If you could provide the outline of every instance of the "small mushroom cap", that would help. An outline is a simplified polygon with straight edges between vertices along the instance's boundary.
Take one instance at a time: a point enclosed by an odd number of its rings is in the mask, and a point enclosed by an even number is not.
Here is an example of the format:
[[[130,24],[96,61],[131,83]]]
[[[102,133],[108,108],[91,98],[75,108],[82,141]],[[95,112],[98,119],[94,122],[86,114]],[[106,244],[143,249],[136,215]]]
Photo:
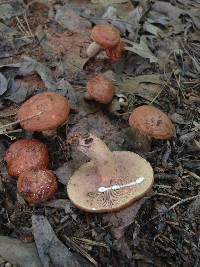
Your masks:
[[[32,139],[32,140],[31,140],[22,139],[18,140],[12,144],[10,146],[7,150],[5,155],[5,159],[8,165],[8,171],[9,175],[14,176],[19,176],[19,174],[32,167],[45,168],[48,166],[49,159],[47,146],[41,142],[37,140]]]
[[[99,74],[94,77],[87,82],[87,93],[89,97],[89,98],[93,99],[98,102],[105,104],[106,104],[112,101],[114,94],[114,87],[110,81],[106,79],[103,75]]]
[[[32,203],[38,203],[43,202],[53,197],[53,196],[57,189],[57,183],[56,178],[53,172],[49,170],[45,169],[42,169],[32,168],[20,174],[20,175],[17,182],[17,191],[27,202]]]
[[[129,118],[129,125],[134,128],[136,128],[144,135],[157,139],[167,139],[171,138],[174,134],[174,132],[175,128],[170,119],[166,114],[157,108],[149,105],[144,105],[135,109],[131,114]]]
[[[104,49],[115,47],[120,41],[120,34],[118,30],[114,27],[112,25],[106,24],[104,25],[97,25],[92,29],[91,36],[93,40],[103,48],[106,48]]]
[[[143,177],[143,181],[137,184],[123,187],[117,190],[109,190],[105,192],[101,193],[97,190],[102,186],[100,177],[97,173],[97,171],[93,161],[87,163],[82,165],[73,175],[68,183],[67,188],[68,195],[72,203],[80,209],[89,212],[97,213],[106,212],[114,212],[126,207],[135,201],[139,199],[145,195],[151,188],[153,184],[153,171],[151,166],[146,160],[142,158],[138,155],[134,153],[126,151],[119,151],[115,152],[112,152],[119,168],[123,170],[127,174],[123,177],[118,177],[115,181],[111,181],[111,186],[116,185],[124,185],[137,180]]]
[[[24,103],[20,108],[17,113],[18,119],[23,120],[24,118],[36,115],[40,112],[43,112],[40,115],[20,122],[22,128],[28,131],[42,131],[54,129],[63,124],[68,118],[70,109],[68,100],[64,97],[60,95],[53,92],[43,92],[33,96]]]

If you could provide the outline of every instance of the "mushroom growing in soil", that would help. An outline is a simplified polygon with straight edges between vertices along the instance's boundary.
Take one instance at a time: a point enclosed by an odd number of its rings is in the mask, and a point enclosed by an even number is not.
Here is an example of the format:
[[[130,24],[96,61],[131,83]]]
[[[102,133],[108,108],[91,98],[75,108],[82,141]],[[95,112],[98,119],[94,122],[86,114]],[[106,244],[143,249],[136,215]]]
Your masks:
[[[98,102],[103,104],[107,104],[112,101],[114,94],[114,87],[110,81],[105,78],[102,74],[99,74],[92,78],[87,82],[87,92],[85,96],[85,99],[90,100],[94,100]]]
[[[144,151],[149,151],[150,145],[152,138],[157,139],[163,140],[165,139],[169,139],[174,136],[175,128],[169,117],[163,112],[157,108],[153,106],[147,105],[142,105],[144,106],[137,107],[131,114],[129,118],[129,124],[134,130],[133,134],[134,136],[134,142]]]
[[[124,51],[124,45],[122,41],[121,40],[119,31],[116,28],[109,24],[105,24],[100,25],[97,25],[92,29],[91,36],[94,42],[90,44],[87,50],[87,53],[88,57],[92,57],[96,55],[100,50],[102,48],[106,50],[106,53],[108,57],[112,62],[116,62],[122,55]]]
[[[42,168],[46,168],[48,165],[49,159],[47,146],[41,142],[37,140],[33,139],[32,140],[20,139],[10,145],[6,152],[5,157],[8,167],[8,171],[9,175],[14,176],[18,176],[24,171],[33,167]]]
[[[91,159],[91,161],[82,165],[73,175],[70,179],[67,188],[68,195],[73,204],[82,210],[95,213],[116,211],[126,207],[135,201],[143,197],[152,187],[154,178],[152,167],[147,161],[136,154],[128,151],[119,151],[111,152],[105,143],[100,139],[92,134],[89,134],[79,139],[79,144],[78,148]]]
[[[69,116],[70,107],[68,100],[64,97],[60,95],[53,92],[43,92],[33,96],[24,103],[19,109],[17,113],[17,116],[20,122],[22,128],[28,131],[42,131],[51,130],[56,128],[66,122]]]
[[[17,182],[17,191],[27,202],[31,203],[35,203],[35,204],[43,202],[53,197],[53,196],[57,189],[57,183],[56,178],[54,174],[51,170],[43,169],[33,168],[28,170],[27,170],[20,174],[18,179]]]

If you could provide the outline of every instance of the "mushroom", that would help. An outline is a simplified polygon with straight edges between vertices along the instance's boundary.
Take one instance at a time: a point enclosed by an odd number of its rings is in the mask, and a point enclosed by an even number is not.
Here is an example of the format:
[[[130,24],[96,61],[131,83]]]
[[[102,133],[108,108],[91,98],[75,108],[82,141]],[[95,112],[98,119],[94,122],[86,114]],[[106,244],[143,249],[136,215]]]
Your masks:
[[[99,74],[92,78],[87,82],[87,92],[85,96],[85,99],[90,100],[94,100],[103,104],[106,104],[112,101],[114,94],[114,87],[110,81],[106,79],[103,75]]]
[[[43,92],[33,96],[24,103],[19,109],[17,113],[18,118],[22,128],[28,131],[42,131],[51,130],[56,128],[64,123],[68,118],[70,109],[68,100],[64,97],[60,95],[53,92]]]
[[[5,159],[8,165],[8,171],[9,175],[14,176],[19,176],[20,173],[24,172],[24,171],[33,167],[42,168],[46,168],[48,165],[49,159],[47,146],[41,142],[37,140],[32,139],[32,140],[21,139],[19,140],[18,140],[12,144],[10,146],[7,150],[5,155]]]
[[[152,138],[157,139],[163,140],[166,139],[170,139],[174,134],[175,129],[173,124],[168,116],[163,112],[157,108],[153,106],[147,105],[142,105],[144,106],[137,107],[131,114],[129,118],[129,125],[136,131],[133,131],[134,139],[135,143],[144,151],[149,151],[150,145]]]
[[[94,42],[90,44],[87,50],[87,53],[88,57],[92,57],[96,55],[99,51],[101,48],[106,49],[106,53],[109,58],[114,62],[118,60],[121,56],[124,50],[124,45],[122,41],[121,40],[119,31],[116,28],[109,24],[105,24],[100,25],[97,25],[93,28],[91,33],[91,37],[94,41]]]
[[[91,161],[82,165],[71,177],[67,186],[68,195],[72,203],[83,211],[98,213],[103,212],[111,212],[119,210],[126,207],[135,201],[143,197],[151,188],[154,180],[152,167],[147,161],[136,154],[128,151],[119,151],[111,152],[105,143],[100,139],[91,133],[80,138],[78,148],[81,151],[91,159]]]
[[[27,202],[32,203],[38,203],[43,202],[53,197],[53,196],[57,189],[57,183],[56,178],[53,172],[49,170],[45,169],[32,168],[30,169],[25,171],[20,174],[17,183],[17,191]]]

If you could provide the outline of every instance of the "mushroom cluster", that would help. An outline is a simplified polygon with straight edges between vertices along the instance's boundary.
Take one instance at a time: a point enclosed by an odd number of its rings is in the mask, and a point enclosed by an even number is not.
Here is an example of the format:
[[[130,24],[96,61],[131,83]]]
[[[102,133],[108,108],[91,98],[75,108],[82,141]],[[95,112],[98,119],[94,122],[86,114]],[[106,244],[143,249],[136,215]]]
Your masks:
[[[49,160],[48,151],[47,146],[41,142],[37,140],[31,139],[33,140],[20,139],[13,143],[7,150],[5,155],[5,159],[7,163],[8,167],[8,173],[12,176],[18,177],[17,184],[17,191],[22,195],[24,199],[30,203],[39,203],[51,198],[54,194],[57,189],[57,184],[55,175],[51,171],[47,169]]]
[[[82,165],[71,177],[67,187],[68,196],[73,204],[84,211],[97,213],[104,212],[111,212],[119,210],[126,207],[146,194],[152,188],[154,177],[151,165],[144,159],[132,152],[126,151],[119,151],[111,152],[104,142],[93,134],[89,134],[86,136],[80,137],[78,146],[79,150],[88,156],[91,160],[91,161]]]
[[[18,177],[17,184],[17,190],[24,198],[24,199],[30,203],[40,203],[52,197],[57,189],[57,183],[56,178],[52,171],[48,170],[49,159],[47,146],[38,140],[32,139],[33,140],[20,139],[12,144],[6,151],[5,157],[8,167],[8,173],[12,176]],[[17,113],[18,118],[17,122],[20,122],[22,129],[29,131],[45,131],[55,129],[68,120],[70,107],[67,98],[53,92],[43,92],[33,96],[24,103],[19,109]]]

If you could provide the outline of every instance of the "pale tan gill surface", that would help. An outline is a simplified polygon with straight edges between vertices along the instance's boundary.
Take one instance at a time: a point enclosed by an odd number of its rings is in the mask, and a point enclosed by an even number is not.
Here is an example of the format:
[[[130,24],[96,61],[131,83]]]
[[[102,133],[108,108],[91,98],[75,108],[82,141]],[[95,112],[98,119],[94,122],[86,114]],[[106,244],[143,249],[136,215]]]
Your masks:
[[[70,179],[67,187],[68,195],[73,204],[79,208],[85,211],[97,213],[104,212],[109,212],[116,211],[128,206],[133,202],[142,197],[150,190],[153,184],[154,177],[153,176],[153,170],[150,164],[146,160],[142,158],[138,155],[134,153],[126,151],[116,151],[118,152],[113,152],[118,165],[120,169],[124,169],[124,173],[127,174],[123,177],[118,177],[118,180],[113,181],[112,184],[126,184],[140,177],[144,177],[144,181],[142,183],[117,190],[110,190],[103,193],[99,193],[98,190],[99,187],[104,185],[100,183],[100,177],[98,177],[96,173],[96,169],[92,161],[81,166],[73,175]]]

